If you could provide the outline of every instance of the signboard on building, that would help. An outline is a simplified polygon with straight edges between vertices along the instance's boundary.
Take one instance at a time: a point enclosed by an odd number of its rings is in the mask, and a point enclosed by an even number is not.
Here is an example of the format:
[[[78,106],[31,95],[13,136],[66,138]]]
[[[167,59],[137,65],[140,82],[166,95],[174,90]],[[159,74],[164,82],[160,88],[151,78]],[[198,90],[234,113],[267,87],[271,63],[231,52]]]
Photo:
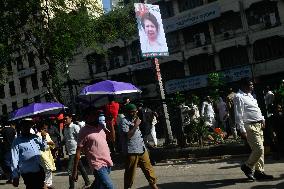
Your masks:
[[[139,32],[140,40],[142,55],[144,57],[154,57],[167,56],[169,55],[168,50],[168,46],[167,46],[165,34],[161,17],[160,10],[158,5],[145,4],[141,3],[134,3],[135,10],[138,27]]]
[[[210,20],[214,19],[215,18],[220,17],[221,13],[221,11],[220,7],[218,3],[210,3],[210,4],[202,6],[202,7],[191,10],[189,10],[179,15],[165,20],[164,25],[165,23],[165,29],[166,33],[178,30],[183,28]]]
[[[206,74],[204,75],[190,77],[182,79],[178,79],[167,81],[165,84],[166,93],[169,94],[175,93],[175,92],[191,90],[209,86],[208,85],[208,75]],[[242,67],[223,71],[219,72],[224,76],[224,81],[227,83],[237,81],[243,78],[249,77],[250,79],[252,76],[251,70],[250,66],[244,66],[246,67]]]

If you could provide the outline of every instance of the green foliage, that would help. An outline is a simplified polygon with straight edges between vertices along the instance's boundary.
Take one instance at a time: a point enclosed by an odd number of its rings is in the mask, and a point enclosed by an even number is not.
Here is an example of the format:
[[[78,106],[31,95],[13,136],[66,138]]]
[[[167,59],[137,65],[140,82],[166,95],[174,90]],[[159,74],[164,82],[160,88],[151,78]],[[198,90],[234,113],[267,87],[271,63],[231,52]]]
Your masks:
[[[97,1],[89,0],[10,0],[4,0],[0,2],[0,56],[1,60],[0,71],[4,59],[6,64],[9,60],[9,56],[11,52],[15,51],[14,47],[18,45],[25,46],[25,42],[20,39],[19,33],[21,32],[30,35],[32,45],[44,54],[39,58],[48,62],[50,68],[51,78],[54,82],[53,87],[54,91],[63,86],[57,74],[63,74],[59,72],[56,65],[61,62],[65,62],[70,60],[78,49],[91,47],[101,54],[103,50],[102,44],[112,42],[120,38],[125,40],[135,35],[136,31],[134,8],[130,5],[124,8],[119,8],[103,16],[103,10],[96,5]]]
[[[224,84],[224,77],[222,73],[210,73],[208,76],[208,84],[210,88],[209,94],[215,102],[217,100],[220,95],[220,90],[221,88]]]
[[[208,128],[205,124],[205,122],[203,118],[201,116],[193,121],[185,128],[185,132],[191,142],[198,142],[199,145],[202,146],[204,145],[204,140],[209,134]]]
[[[174,107],[178,107],[180,105],[185,102],[185,95],[179,92],[176,92],[174,95],[174,96],[170,104],[170,105]]]

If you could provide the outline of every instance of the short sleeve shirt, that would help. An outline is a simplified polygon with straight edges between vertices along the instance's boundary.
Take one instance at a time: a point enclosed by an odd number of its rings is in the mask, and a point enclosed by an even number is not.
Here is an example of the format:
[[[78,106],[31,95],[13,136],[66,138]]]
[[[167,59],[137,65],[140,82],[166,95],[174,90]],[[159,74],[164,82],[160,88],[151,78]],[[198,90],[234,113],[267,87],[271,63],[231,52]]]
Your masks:
[[[73,123],[72,122],[69,126],[64,128],[64,137],[66,148],[69,156],[70,155],[74,155],[76,152],[77,144],[77,140],[80,129],[81,128],[77,125]]]
[[[106,167],[113,166],[113,163],[111,159],[110,152],[106,139],[106,135],[104,131],[100,126],[98,127],[87,125],[81,129],[79,133],[78,142],[78,146],[82,148],[84,152],[87,157],[89,164],[92,168],[98,170],[102,167]]]
[[[133,154],[139,154],[144,153],[145,149],[146,149],[145,146],[140,129],[139,130],[139,126],[136,130],[133,136],[130,138],[127,137],[127,133],[130,132],[128,131],[134,127],[133,121],[126,117],[124,117],[123,119],[122,117],[120,128],[122,143],[122,151],[123,149],[124,153]]]

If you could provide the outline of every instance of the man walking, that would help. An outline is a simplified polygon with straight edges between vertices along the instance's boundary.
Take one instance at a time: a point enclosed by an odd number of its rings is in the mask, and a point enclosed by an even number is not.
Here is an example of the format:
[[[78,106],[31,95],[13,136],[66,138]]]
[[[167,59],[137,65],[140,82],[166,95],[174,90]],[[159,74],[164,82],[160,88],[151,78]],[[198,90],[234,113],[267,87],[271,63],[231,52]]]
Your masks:
[[[74,181],[72,177],[72,173],[73,165],[75,157],[77,145],[78,136],[80,129],[80,127],[72,122],[72,114],[66,114],[64,119],[64,123],[65,127],[63,131],[64,139],[65,144],[67,152],[69,157],[68,164],[69,184],[69,189],[74,189],[75,185]],[[79,161],[78,166],[79,166],[79,170],[81,173],[85,183],[85,186],[89,186],[90,184],[90,182],[86,171],[81,161]]]
[[[14,139],[16,135],[15,124],[13,123],[8,124],[10,125],[4,126],[4,128],[0,130],[0,134],[3,138],[3,143],[1,144],[2,152],[4,157],[3,158],[2,167],[5,174],[8,180],[7,179],[6,184],[10,184],[12,183],[11,166],[11,146]]]
[[[119,103],[116,102],[113,95],[109,95],[108,98],[109,103],[104,106],[104,111],[106,119],[106,125],[110,132],[107,133],[107,139],[110,149],[112,153],[116,152],[116,138],[117,120],[119,109]]]
[[[41,165],[40,153],[41,154],[40,150],[44,151],[47,147],[46,136],[46,132],[41,132],[42,139],[36,135],[29,133],[33,123],[29,120],[22,120],[20,123],[21,131],[21,135],[14,139],[11,147],[12,161],[11,167],[12,171],[13,186],[18,187],[19,183],[19,178],[21,174],[27,189],[46,189],[45,182],[44,184],[45,178],[44,168]]]
[[[83,151],[87,157],[90,166],[93,170],[94,176],[95,176],[95,180],[93,188],[97,188],[99,189],[103,188],[108,189],[113,189],[114,187],[110,177],[109,176],[111,170],[111,166],[113,166],[113,163],[111,159],[110,152],[106,139],[106,134],[104,130],[106,127],[105,116],[102,114],[96,114],[94,111],[90,110],[86,111],[85,118],[86,122],[86,126],[80,130],[78,143],[72,176],[75,181],[77,181],[77,167],[80,159],[81,151]]]
[[[246,138],[248,143],[250,146],[252,151],[250,155],[248,160],[241,167],[241,169],[250,180],[254,181],[255,179],[258,180],[273,179],[273,175],[268,175],[264,173],[264,155],[263,136],[263,132],[262,130],[265,126],[265,121],[257,102],[257,100],[250,94],[253,90],[253,85],[252,81],[247,78],[245,78],[240,81],[241,88],[236,95],[234,99],[235,121],[240,130],[242,136]],[[255,171],[253,175],[253,168]]]
[[[131,188],[133,184],[137,166],[138,164],[142,170],[152,189],[158,189],[157,184],[156,186],[157,179],[150,161],[148,153],[143,140],[141,132],[139,128],[141,121],[137,115],[137,107],[133,104],[129,104],[125,106],[125,117],[121,119],[120,131],[122,143],[122,149],[125,154],[126,158],[125,164],[124,183],[124,188],[127,189]]]

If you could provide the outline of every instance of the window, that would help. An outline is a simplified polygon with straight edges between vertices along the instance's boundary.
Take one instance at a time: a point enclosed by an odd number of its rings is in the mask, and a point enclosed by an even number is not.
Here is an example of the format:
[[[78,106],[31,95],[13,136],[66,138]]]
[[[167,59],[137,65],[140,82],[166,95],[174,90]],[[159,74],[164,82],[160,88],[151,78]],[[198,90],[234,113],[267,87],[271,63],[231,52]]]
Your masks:
[[[263,23],[264,23],[265,26],[268,27],[276,26],[280,24],[280,19],[278,10],[277,6],[277,2],[263,1],[251,5],[251,7],[250,8],[246,10],[246,14],[249,26],[258,24]]]
[[[27,91],[26,82],[26,78],[20,78],[20,81],[21,93],[26,93]]]
[[[161,73],[163,80],[163,81],[167,81],[173,79],[181,78],[185,76],[184,69],[184,64],[180,62],[176,61],[169,61],[171,62],[167,62],[160,65]]]
[[[12,96],[16,95],[14,83],[14,81],[10,81],[12,82],[9,82],[9,87],[11,97]]]
[[[5,98],[5,90],[4,85],[0,85],[0,97],[1,99]]]
[[[37,74],[32,74],[34,75],[31,75],[32,86],[34,90],[39,88],[38,85],[38,83]]]
[[[174,52],[174,51],[179,49],[180,45],[179,37],[178,32],[178,31],[174,32],[171,32],[166,34],[167,43],[169,50],[169,52]]]
[[[23,99],[23,106],[25,106],[29,105],[28,99]]]
[[[183,29],[183,34],[184,40],[186,44],[188,43],[192,43],[197,47],[205,45],[211,43],[211,40],[208,25],[207,23],[203,23],[199,24]]]
[[[156,82],[156,78],[154,74],[152,69],[146,69],[142,70],[138,70],[133,73],[134,76],[135,74],[136,84],[139,85],[145,85],[149,84],[154,83]],[[148,77],[145,77],[146,76]]]
[[[4,115],[8,113],[7,110],[7,106],[8,105],[4,104],[2,106],[2,114]]]
[[[240,28],[242,28],[241,18],[240,13],[232,12],[234,11],[228,11],[230,12],[222,13],[221,17],[217,18],[218,19],[213,20],[213,24],[214,34],[221,34],[226,32],[227,31],[233,30],[234,31]]]
[[[86,57],[88,64],[89,68],[89,72],[91,76],[94,74],[93,67],[94,64],[96,68],[96,73],[100,73],[106,71],[106,64],[105,57],[106,56],[95,53],[93,53],[86,56]]]
[[[241,46],[237,47],[231,47],[224,49],[221,50],[219,54],[221,65],[222,68],[226,68],[235,66],[240,65],[247,64],[249,63],[248,54],[246,48],[247,47]]]
[[[42,71],[41,75],[42,73],[42,80],[41,78],[43,85],[43,87],[47,87],[48,79],[47,71]]]
[[[174,11],[172,1],[162,1],[155,4],[159,5],[160,10],[162,19],[164,19],[174,16]]]
[[[45,64],[44,58],[46,57],[44,57],[45,55],[43,47],[42,49],[41,47],[38,51],[38,57],[41,65]]]
[[[206,54],[202,54],[194,56],[193,56],[188,59],[189,69],[191,74],[203,74],[211,72],[216,70],[215,66],[214,57],[210,55]]]
[[[253,47],[254,53],[253,51],[254,55],[255,61],[261,61],[268,60],[281,57],[284,57],[284,37],[275,36],[270,38],[262,39],[257,41],[253,44],[254,48]]]
[[[10,61],[6,66],[7,66],[7,70],[9,75],[12,75],[13,74],[12,69],[12,65]]]
[[[28,53],[28,57],[29,67],[31,67],[35,66],[35,54],[34,56],[33,52],[29,52],[31,53]]]
[[[38,95],[34,97],[34,102],[39,103],[41,102],[41,98],[40,95]]]
[[[18,109],[17,101],[13,102],[12,103],[12,109],[13,111],[17,109]]]
[[[192,9],[199,6],[203,5],[203,0],[178,0],[178,4],[180,12],[190,9]]]
[[[24,69],[23,64],[22,57],[17,57],[16,60],[17,67],[18,71],[23,70]]]

